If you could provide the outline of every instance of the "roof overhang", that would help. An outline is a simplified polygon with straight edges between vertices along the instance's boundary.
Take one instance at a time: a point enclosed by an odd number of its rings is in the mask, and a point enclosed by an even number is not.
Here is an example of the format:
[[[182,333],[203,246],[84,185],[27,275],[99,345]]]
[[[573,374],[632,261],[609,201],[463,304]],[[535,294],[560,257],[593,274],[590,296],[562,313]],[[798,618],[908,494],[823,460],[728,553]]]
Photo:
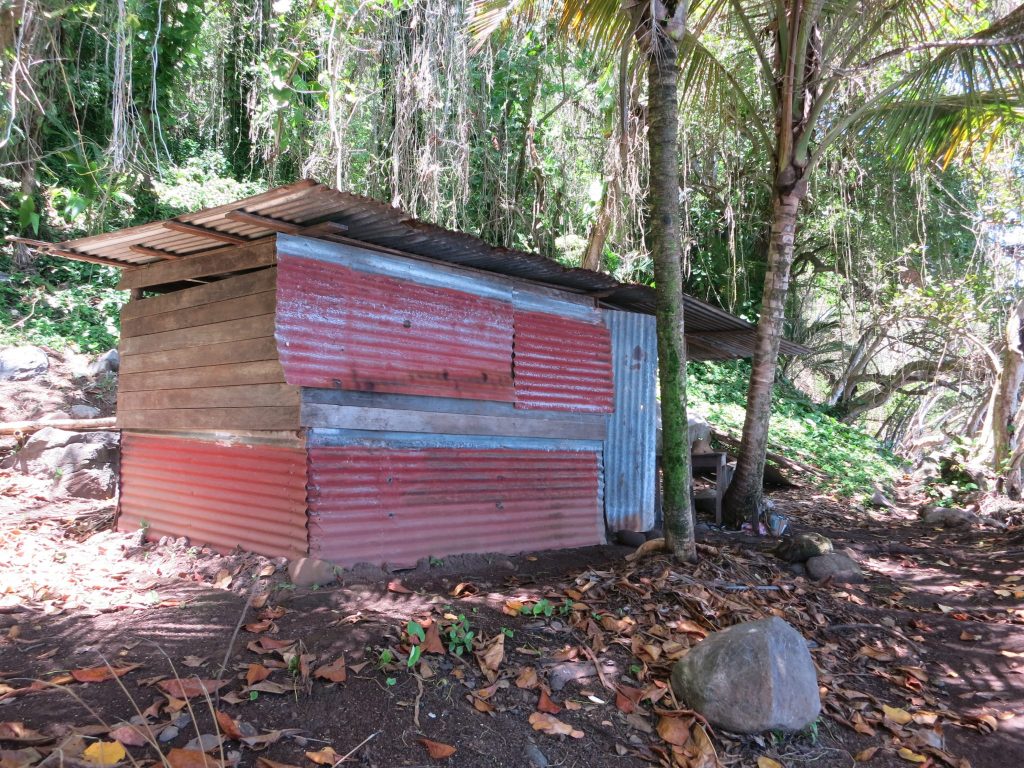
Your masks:
[[[650,286],[620,283],[607,274],[580,268],[567,268],[539,254],[493,246],[476,237],[417,220],[405,212],[380,201],[337,190],[310,180],[304,180],[235,202],[113,232],[53,244],[25,239],[19,241],[51,255],[126,269],[224,251],[279,234],[295,234],[424,258],[515,278],[593,297],[607,307],[654,315],[656,293]],[[728,359],[752,356],[756,326],[723,310],[687,295],[684,299],[684,322],[692,359]],[[780,352],[787,355],[806,354],[809,349],[783,339]]]

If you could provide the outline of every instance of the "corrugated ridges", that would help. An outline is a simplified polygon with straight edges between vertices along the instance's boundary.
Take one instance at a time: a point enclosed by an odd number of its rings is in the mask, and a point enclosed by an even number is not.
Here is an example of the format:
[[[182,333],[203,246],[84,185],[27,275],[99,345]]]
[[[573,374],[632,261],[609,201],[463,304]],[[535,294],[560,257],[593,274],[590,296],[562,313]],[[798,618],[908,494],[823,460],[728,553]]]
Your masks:
[[[584,322],[546,313],[517,310],[514,314],[515,330],[513,363],[516,407],[603,413],[612,412],[614,405],[610,334],[603,324]]]
[[[511,376],[512,305],[447,288],[420,285],[404,280],[369,274],[339,265],[280,254],[278,262],[277,344],[287,383],[301,386],[502,401],[514,399]]]
[[[484,450],[449,448],[400,449],[352,446],[310,448],[310,553],[343,565],[365,562],[411,565],[422,557],[485,552],[515,552],[602,544],[599,453],[586,451]]]
[[[611,333],[615,388],[615,412],[609,417],[605,451],[605,515],[610,531],[648,531],[655,524],[655,494],[657,407],[655,384],[657,373],[657,350],[654,318],[646,315],[608,310],[604,316]]]
[[[307,552],[306,505],[306,452],[302,449],[267,445],[223,444],[216,442],[124,432],[122,439],[121,487],[119,530],[132,531],[147,523],[150,537],[186,536],[196,545],[210,545],[224,551],[238,546],[267,555],[293,557]]]

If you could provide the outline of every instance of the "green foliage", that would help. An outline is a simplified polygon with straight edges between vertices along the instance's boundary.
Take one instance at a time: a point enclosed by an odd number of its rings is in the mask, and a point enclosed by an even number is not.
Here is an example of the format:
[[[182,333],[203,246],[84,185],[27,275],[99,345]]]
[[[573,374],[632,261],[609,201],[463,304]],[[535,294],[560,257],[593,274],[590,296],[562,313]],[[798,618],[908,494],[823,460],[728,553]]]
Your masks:
[[[101,266],[42,256],[36,263],[39,271],[32,273],[14,271],[10,256],[0,255],[0,271],[8,276],[0,280],[0,346],[19,344],[32,344],[87,353],[99,353],[117,346],[119,331],[119,308],[127,298],[126,292],[114,290],[118,275],[116,270]]]
[[[447,642],[449,652],[454,653],[459,656],[472,651],[474,637],[475,633],[471,628],[470,622],[463,614],[459,614],[447,627],[444,632]]]
[[[827,477],[827,489],[848,496],[870,493],[875,482],[891,482],[901,469],[898,459],[875,439],[861,429],[843,424],[789,384],[784,382],[775,386],[769,444],[771,450],[822,471]],[[739,435],[743,427],[749,364],[744,361],[724,363],[690,363],[688,367],[688,392],[692,409],[703,416],[715,427]]]

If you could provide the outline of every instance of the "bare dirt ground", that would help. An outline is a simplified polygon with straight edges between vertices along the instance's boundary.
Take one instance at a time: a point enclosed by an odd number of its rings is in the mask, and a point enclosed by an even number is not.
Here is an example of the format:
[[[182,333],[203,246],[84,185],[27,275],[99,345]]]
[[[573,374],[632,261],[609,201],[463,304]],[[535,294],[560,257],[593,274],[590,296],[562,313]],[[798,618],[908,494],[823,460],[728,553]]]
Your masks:
[[[972,766],[980,768],[1024,765],[1024,541],[1017,532],[939,532],[919,523],[909,509],[866,511],[805,488],[776,493],[775,501],[800,530],[818,530],[855,551],[869,578],[863,585],[812,584],[792,574],[768,551],[774,542],[720,532],[706,533],[697,566],[677,566],[661,555],[627,563],[628,548],[614,546],[527,555],[449,557],[404,573],[350,572],[331,588],[299,589],[288,583],[281,563],[247,553],[220,555],[187,543],[142,544],[138,536],[103,530],[113,511],[19,506],[19,488],[0,477],[10,492],[0,500],[0,761],[3,768],[123,762],[187,768],[233,763],[264,768],[347,764],[387,768],[402,766],[846,766]],[[783,617],[806,635],[819,670],[824,712],[805,733],[744,736],[713,732],[673,697],[666,683],[672,663],[710,631],[770,614]]]

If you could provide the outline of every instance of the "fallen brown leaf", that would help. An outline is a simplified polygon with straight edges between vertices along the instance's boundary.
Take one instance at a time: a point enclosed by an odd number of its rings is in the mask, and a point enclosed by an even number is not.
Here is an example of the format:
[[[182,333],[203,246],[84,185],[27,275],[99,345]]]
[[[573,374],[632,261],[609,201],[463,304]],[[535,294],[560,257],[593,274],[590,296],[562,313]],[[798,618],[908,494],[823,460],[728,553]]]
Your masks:
[[[95,667],[71,670],[70,675],[77,681],[82,683],[101,682],[123,676],[129,672],[139,668],[142,664],[132,664],[127,666],[119,667],[99,666]]]
[[[270,670],[261,664],[255,663],[250,663],[246,675],[246,683],[251,686],[255,683],[265,680],[271,673],[271,670]]]
[[[165,757],[165,759],[170,768],[222,768],[222,763],[199,750],[177,748],[172,748]]]
[[[455,747],[449,745],[423,738],[417,740],[427,749],[429,756],[433,759],[446,759],[451,756],[457,751]]]
[[[347,677],[347,672],[344,657],[340,656],[336,661],[318,668],[314,671],[313,676],[317,678],[324,679],[334,683],[342,683],[346,681]]]
[[[44,744],[53,741],[54,739],[27,727],[21,722],[0,722],[0,740],[9,741],[27,745]]]
[[[690,728],[692,720],[688,718],[677,717],[673,716],[660,716],[656,729],[659,736],[668,743],[675,746],[685,746],[690,739]]]
[[[163,691],[173,697],[180,699],[187,699],[214,693],[228,683],[224,680],[202,679],[191,677],[192,678],[163,680],[156,684]]]
[[[560,720],[550,714],[539,712],[534,712],[529,717],[529,721],[534,729],[551,735],[567,735],[578,739],[583,738],[585,734]]]
[[[316,752],[309,751],[305,752],[305,756],[314,763],[321,765],[333,765],[342,759],[342,756],[337,754],[332,747],[327,746]]]
[[[538,711],[553,714],[557,714],[563,709],[552,700],[546,690],[541,687],[538,703],[536,707]]]

